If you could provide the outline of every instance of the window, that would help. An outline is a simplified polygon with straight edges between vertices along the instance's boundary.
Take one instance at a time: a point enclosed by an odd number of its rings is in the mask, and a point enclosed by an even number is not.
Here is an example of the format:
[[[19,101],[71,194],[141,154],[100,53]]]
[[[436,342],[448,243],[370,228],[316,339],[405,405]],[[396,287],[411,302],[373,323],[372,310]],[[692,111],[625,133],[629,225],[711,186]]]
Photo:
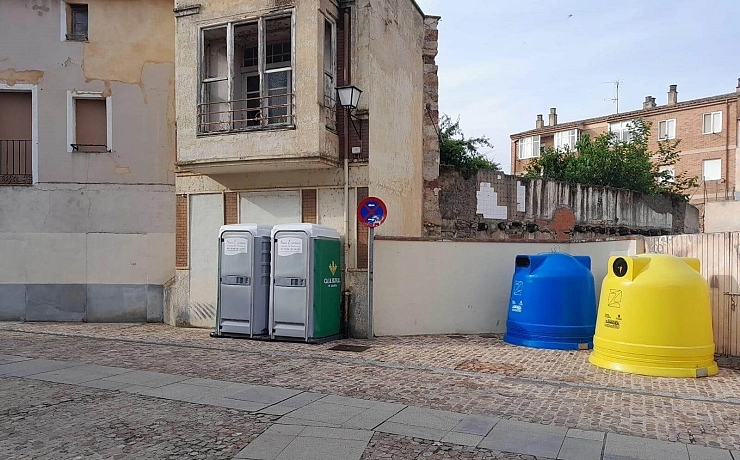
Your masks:
[[[324,26],[323,66],[324,74],[324,106],[326,111],[325,115],[327,128],[332,130],[336,129],[336,29],[333,23],[325,19]]]
[[[68,91],[68,114],[67,135],[69,152],[94,153],[103,153],[112,151],[111,114],[110,97],[104,97],[101,93]]]
[[[711,160],[704,160],[702,163],[702,175],[704,180],[706,181],[721,180],[722,176],[721,167],[722,169],[721,159],[713,159]]]
[[[33,97],[31,91],[2,91],[0,95],[0,185],[32,184],[32,162],[33,138],[32,103]]]
[[[615,133],[617,141],[629,142],[632,140],[630,130],[633,126],[632,120],[626,120],[628,121],[615,122],[609,124],[609,131]]]
[[[555,133],[554,138],[554,146],[556,149],[567,150],[574,150],[580,134],[578,129],[571,129],[571,130],[559,132]]]
[[[668,120],[660,121],[658,125],[658,140],[662,140],[675,139],[676,135],[676,119],[670,119]]]
[[[203,133],[234,131],[294,124],[293,71],[293,33],[291,16],[277,16],[244,23],[232,23],[202,30],[200,94],[198,132]]]
[[[722,111],[707,113],[703,115],[703,134],[709,134],[718,133],[722,132]]]
[[[66,4],[66,40],[73,41],[88,41],[88,4]]]
[[[540,156],[540,136],[534,136],[530,137],[523,138],[518,141],[519,153],[519,159],[526,159]]]
[[[662,173],[668,173],[661,177],[661,182],[674,183],[675,181],[675,166],[671,165],[669,166],[660,166],[659,168],[659,172]]]

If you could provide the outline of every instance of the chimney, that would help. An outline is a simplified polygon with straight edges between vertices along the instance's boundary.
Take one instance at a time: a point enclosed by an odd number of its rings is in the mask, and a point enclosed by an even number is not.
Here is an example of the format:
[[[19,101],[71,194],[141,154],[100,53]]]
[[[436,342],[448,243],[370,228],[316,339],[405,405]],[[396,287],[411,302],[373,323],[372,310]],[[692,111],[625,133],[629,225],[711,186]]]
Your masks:
[[[537,115],[536,124],[536,129],[540,129],[544,127],[544,122],[542,113]]]
[[[650,96],[646,96],[644,101],[643,104],[643,110],[655,108],[657,106],[655,97]]]
[[[678,103],[677,96],[677,85],[670,85],[670,88],[668,94],[668,105],[671,106],[675,105]]]
[[[740,78],[738,78],[738,84],[736,88],[736,93],[740,95]]]
[[[553,126],[557,125],[557,117],[556,108],[550,108],[549,119],[549,126]]]

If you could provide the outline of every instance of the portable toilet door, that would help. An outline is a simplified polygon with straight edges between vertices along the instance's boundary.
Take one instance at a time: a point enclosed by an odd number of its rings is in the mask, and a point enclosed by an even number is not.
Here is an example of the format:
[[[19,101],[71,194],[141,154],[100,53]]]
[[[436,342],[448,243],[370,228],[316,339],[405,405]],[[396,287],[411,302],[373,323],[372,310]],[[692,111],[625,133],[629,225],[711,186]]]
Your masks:
[[[272,271],[273,275],[270,303],[271,338],[297,339],[312,342],[337,336],[340,332],[341,274],[340,262],[341,252],[341,245],[338,232],[332,228],[311,224],[286,224],[274,226],[272,234]]]
[[[221,226],[219,240],[219,281],[216,335],[237,335],[251,337],[268,336],[270,273],[270,236],[272,227],[252,224],[235,224]]]

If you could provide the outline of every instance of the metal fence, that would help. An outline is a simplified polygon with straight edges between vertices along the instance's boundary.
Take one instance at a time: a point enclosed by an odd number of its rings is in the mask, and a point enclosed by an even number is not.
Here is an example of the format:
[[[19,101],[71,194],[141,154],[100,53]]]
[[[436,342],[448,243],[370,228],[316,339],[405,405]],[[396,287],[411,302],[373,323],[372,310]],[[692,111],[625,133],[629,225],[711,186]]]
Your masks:
[[[646,250],[650,252],[659,252],[684,257],[693,257],[700,259],[702,275],[709,281],[715,346],[718,354],[725,355],[740,356],[740,317],[736,309],[740,303],[740,232],[728,232],[724,233],[714,233],[653,237],[645,238]]]
[[[280,93],[268,96],[232,100],[214,101],[198,104],[198,133],[205,133],[239,131],[294,124],[295,103],[293,93]]]
[[[0,185],[27,185],[32,184],[32,140],[0,140]]]

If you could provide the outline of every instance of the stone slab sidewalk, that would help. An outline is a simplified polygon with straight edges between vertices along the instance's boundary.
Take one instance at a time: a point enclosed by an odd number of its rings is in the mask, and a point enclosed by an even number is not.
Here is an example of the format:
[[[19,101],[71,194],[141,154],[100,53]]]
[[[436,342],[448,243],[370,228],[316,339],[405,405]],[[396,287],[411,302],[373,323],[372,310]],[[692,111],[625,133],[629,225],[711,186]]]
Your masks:
[[[426,440],[481,448],[541,458],[572,460],[740,460],[740,452],[608,433],[453,412],[265,385],[255,385],[208,378],[196,378],[175,374],[50,359],[37,359],[15,355],[0,355],[0,377],[13,377],[123,392],[138,395],[207,406],[220,407],[252,413],[281,416],[273,425],[240,450],[234,458],[260,460],[357,460],[361,459],[375,433],[388,433]]]

